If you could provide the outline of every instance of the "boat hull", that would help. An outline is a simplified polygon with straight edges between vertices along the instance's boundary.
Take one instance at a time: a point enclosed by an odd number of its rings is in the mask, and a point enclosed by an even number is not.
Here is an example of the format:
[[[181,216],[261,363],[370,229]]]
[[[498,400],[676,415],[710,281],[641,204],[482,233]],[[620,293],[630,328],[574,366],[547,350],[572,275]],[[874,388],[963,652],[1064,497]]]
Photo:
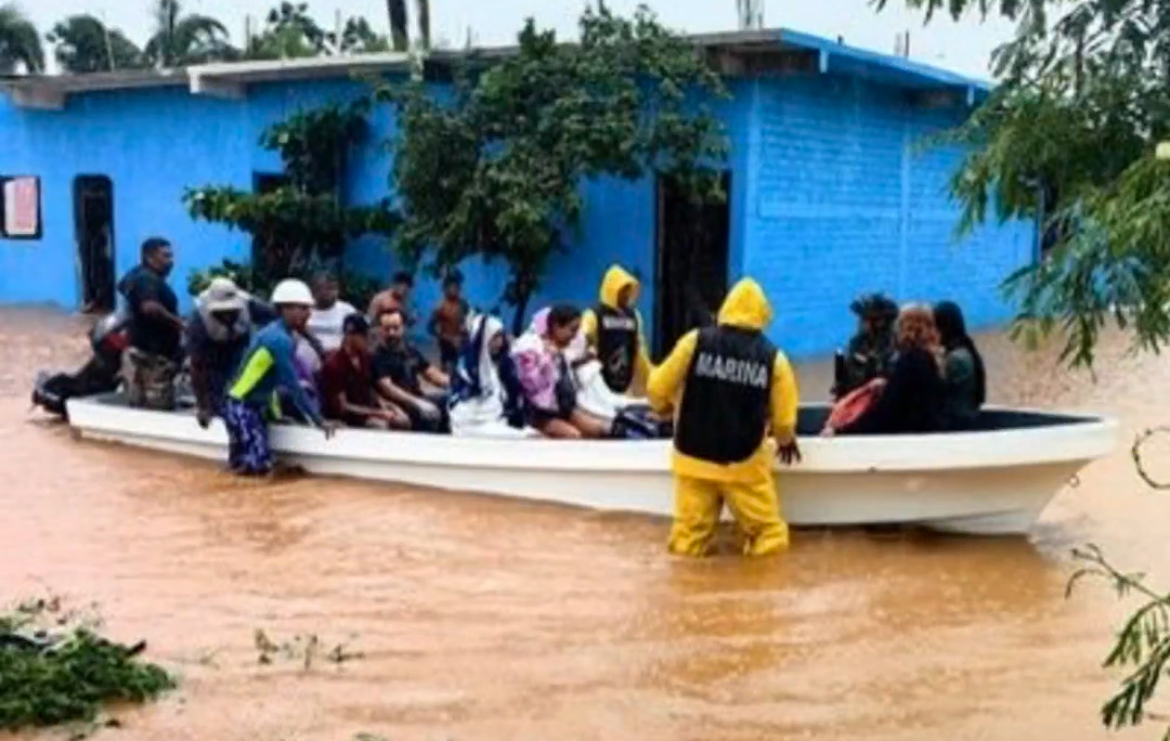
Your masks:
[[[873,524],[910,524],[953,533],[998,535],[1026,533],[1055,494],[1088,462],[1109,452],[1115,444],[1116,424],[1108,420],[1062,416],[1060,425],[1033,424],[1017,429],[941,435],[826,439],[817,437],[802,438],[803,463],[777,475],[785,517],[795,526],[849,526]],[[272,447],[283,459],[312,473],[479,493],[604,510],[667,516],[673,507],[669,441],[569,441],[457,438],[380,431],[342,430],[329,442],[315,429],[278,425],[272,427]],[[227,434],[218,420],[203,431],[190,414],[129,409],[111,396],[69,400],[69,421],[81,437],[221,461],[226,459]],[[815,425],[824,410],[809,408],[807,424]],[[1013,412],[1041,422],[1045,414]]]

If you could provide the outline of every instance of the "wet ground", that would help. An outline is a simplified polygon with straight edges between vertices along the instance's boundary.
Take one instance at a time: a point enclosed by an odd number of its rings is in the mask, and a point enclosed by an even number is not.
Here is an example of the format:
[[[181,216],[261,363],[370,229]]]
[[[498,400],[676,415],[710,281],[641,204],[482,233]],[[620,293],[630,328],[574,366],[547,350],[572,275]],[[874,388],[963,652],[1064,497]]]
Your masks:
[[[310,478],[264,485],[234,480],[210,464],[74,441],[66,429],[28,414],[28,388],[36,368],[73,363],[85,353],[80,320],[41,310],[0,309],[0,510],[0,601],[53,592],[81,605],[97,601],[113,638],[149,640],[151,657],[181,673],[181,689],[157,705],[123,714],[125,729],[105,732],[120,740],[345,741],[362,731],[401,741],[548,741],[812,739],[1100,739],[1117,737],[1099,728],[1098,709],[1115,679],[1099,668],[1124,608],[1105,587],[1088,586],[1065,600],[1070,547],[1095,541],[1118,563],[1170,587],[1170,495],[1150,492],[1134,473],[1127,446],[1090,468],[1050,506],[1030,539],[976,539],[829,531],[797,532],[789,555],[764,563],[727,556],[702,562],[675,561],[664,554],[665,522],[637,517],[605,515],[460,495]],[[1106,336],[1096,380],[1057,369],[1053,353],[1026,354],[998,336],[984,339],[996,401],[1108,412],[1123,420],[1123,443],[1144,427],[1170,421],[1170,358],[1126,356],[1124,337]],[[326,661],[258,663],[252,635],[257,628],[279,641],[316,633],[328,648],[340,642],[365,656],[337,666]],[[800,368],[805,397],[820,398],[828,385],[824,367]],[[1120,738],[1158,738],[1161,731],[1148,727]],[[1170,439],[1150,451],[1164,462]]]

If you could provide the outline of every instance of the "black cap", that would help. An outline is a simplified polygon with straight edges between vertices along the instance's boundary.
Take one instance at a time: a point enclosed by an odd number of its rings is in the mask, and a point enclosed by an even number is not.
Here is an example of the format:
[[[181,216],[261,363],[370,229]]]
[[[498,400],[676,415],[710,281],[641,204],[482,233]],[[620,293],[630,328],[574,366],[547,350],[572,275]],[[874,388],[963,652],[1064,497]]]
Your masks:
[[[344,319],[343,326],[343,333],[347,335],[356,334],[368,334],[370,327],[369,322],[365,316],[359,313],[354,313],[349,315]]]

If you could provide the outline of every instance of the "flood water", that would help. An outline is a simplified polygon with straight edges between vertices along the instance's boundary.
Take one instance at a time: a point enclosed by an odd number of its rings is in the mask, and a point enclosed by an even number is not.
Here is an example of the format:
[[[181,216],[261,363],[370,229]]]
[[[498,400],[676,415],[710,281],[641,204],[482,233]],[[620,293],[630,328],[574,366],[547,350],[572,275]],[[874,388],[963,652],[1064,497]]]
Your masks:
[[[180,673],[181,689],[158,704],[120,715],[127,726],[108,737],[134,740],[345,741],[362,731],[401,741],[548,741],[814,739],[1099,739],[1119,737],[1100,728],[1097,709],[1116,679],[1099,668],[1124,609],[1106,587],[1091,585],[1064,599],[1071,547],[1092,541],[1126,569],[1149,571],[1154,582],[1169,587],[1170,495],[1150,492],[1134,473],[1127,451],[1134,431],[1170,420],[1170,358],[1127,357],[1124,337],[1106,336],[1096,380],[1058,370],[1053,353],[1027,354],[998,336],[984,339],[995,401],[1105,411],[1122,418],[1122,446],[1112,458],[1093,465],[1050,506],[1031,538],[990,540],[828,531],[796,532],[791,553],[776,560],[749,563],[731,555],[700,562],[673,560],[663,551],[667,525],[663,521],[341,481],[304,479],[270,484],[235,481],[211,464],[75,441],[64,428],[28,415],[28,389],[36,368],[73,363],[84,355],[83,321],[47,311],[0,309],[0,530],[0,601],[57,592],[78,606],[97,601],[112,638],[149,640],[150,657]],[[257,628],[279,641],[311,633],[365,655],[339,667],[319,660],[306,672],[297,661],[259,665],[252,635]],[[823,366],[800,369],[805,397],[822,398],[828,385]],[[1157,738],[1152,726],[1120,738]]]

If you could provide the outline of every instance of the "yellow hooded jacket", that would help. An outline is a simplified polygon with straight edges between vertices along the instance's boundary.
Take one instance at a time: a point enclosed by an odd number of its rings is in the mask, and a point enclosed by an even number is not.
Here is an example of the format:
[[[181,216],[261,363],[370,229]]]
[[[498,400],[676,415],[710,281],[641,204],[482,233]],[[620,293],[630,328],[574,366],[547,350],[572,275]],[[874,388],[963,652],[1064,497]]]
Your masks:
[[[640,283],[634,276],[618,265],[613,265],[608,269],[603,278],[599,294],[600,304],[615,310],[619,308],[619,293],[627,287],[631,287],[635,293],[640,290]],[[639,390],[645,387],[653,367],[647,350],[647,346],[642,329],[644,325],[640,314],[635,310],[639,331],[637,357],[633,360],[635,364],[631,389]],[[582,329],[589,345],[595,348],[598,343],[598,318],[595,311],[591,309],[585,312],[582,318]]]
[[[744,482],[757,481],[770,475],[775,452],[774,443],[766,435],[759,449],[749,458],[738,463],[721,464],[685,455],[675,450],[673,457],[673,470],[677,475],[710,480]],[[663,413],[679,408],[700,330],[693,330],[680,339],[669,356],[650,376],[647,388],[648,399],[656,411]],[[773,365],[770,406],[770,430],[777,443],[786,444],[794,439],[799,402],[798,388],[792,367],[783,353],[778,351]],[[759,284],[748,277],[736,283],[728,295],[718,314],[718,324],[763,331],[771,319],[772,310]]]

